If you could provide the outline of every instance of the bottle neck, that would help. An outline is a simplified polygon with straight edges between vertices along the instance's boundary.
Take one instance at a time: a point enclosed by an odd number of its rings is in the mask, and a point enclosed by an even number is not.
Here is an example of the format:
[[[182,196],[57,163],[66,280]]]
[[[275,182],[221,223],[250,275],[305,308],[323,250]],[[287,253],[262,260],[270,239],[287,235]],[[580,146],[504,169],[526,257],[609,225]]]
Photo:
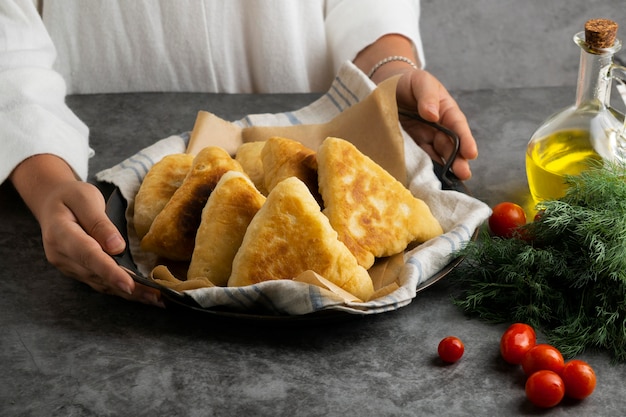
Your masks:
[[[608,106],[610,98],[611,80],[612,82],[611,72],[614,54],[620,49],[621,45],[618,39],[612,48],[598,50],[590,49],[584,39],[584,33],[582,32],[574,36],[574,40],[581,49],[577,89],[576,103],[577,107],[587,106],[591,106],[596,108]]]

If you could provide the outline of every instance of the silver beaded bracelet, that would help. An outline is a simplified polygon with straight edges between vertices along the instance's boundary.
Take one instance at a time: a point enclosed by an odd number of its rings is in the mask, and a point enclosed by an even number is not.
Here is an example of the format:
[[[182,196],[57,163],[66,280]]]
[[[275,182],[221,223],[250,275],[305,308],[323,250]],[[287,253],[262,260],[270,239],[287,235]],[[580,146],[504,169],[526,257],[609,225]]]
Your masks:
[[[410,64],[414,69],[418,69],[417,65],[411,60],[409,58],[402,56],[390,56],[381,60],[373,66],[368,74],[368,78],[371,78],[376,71],[381,67],[386,64],[390,62],[397,61],[401,61]]]

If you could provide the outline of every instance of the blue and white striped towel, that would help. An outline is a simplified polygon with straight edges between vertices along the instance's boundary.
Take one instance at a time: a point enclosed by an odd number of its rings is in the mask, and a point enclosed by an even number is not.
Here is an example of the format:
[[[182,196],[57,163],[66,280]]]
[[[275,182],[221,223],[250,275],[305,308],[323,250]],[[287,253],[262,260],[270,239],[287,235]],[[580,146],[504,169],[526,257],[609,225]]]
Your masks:
[[[209,308],[219,306],[241,312],[262,310],[271,314],[301,315],[323,310],[339,310],[357,314],[374,314],[397,309],[410,303],[415,296],[418,287],[426,283],[451,261],[453,253],[470,240],[474,232],[489,216],[490,210],[486,204],[465,194],[453,191],[442,191],[440,182],[435,176],[430,158],[405,132],[405,155],[410,189],[414,195],[424,200],[441,223],[445,233],[405,253],[405,263],[399,278],[399,288],[390,294],[368,302],[346,302],[335,294],[316,286],[287,280],[276,280],[245,287],[233,288],[214,287],[187,291],[202,307]],[[325,123],[341,112],[369,95],[376,86],[350,62],[346,62],[339,71],[328,92],[312,103],[296,111],[274,114],[253,114],[235,122],[242,127],[251,126],[270,126]],[[112,183],[117,186],[128,203],[128,232],[131,252],[140,272],[147,276],[154,259],[140,251],[131,216],[134,199],[143,177],[151,166],[167,154],[184,152],[190,135],[185,133],[163,139],[137,153],[116,166],[100,172],[95,176],[98,180]]]

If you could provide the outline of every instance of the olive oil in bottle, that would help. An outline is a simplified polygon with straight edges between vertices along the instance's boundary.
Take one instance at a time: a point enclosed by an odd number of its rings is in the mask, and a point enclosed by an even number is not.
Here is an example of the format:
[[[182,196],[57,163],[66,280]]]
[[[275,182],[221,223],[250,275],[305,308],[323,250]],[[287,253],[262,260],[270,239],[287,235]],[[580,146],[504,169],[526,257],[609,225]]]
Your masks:
[[[600,156],[590,145],[589,131],[580,129],[567,130],[554,133],[536,142],[533,147],[528,147],[526,155],[526,162],[527,176],[530,190],[533,197],[536,201],[559,198],[565,194],[566,188],[564,180],[564,175],[576,175],[588,168],[590,160],[601,160]]]
[[[611,82],[614,70],[624,71],[624,67],[619,67],[613,63],[613,55],[621,48],[621,42],[616,37],[617,23],[606,19],[596,19],[586,22],[585,31],[574,35],[574,41],[581,49],[580,63],[575,104],[553,115],[534,133],[529,142],[526,153],[526,169],[529,188],[535,202],[562,197],[566,193],[565,175],[577,175],[591,167],[592,161],[626,161],[626,139],[624,135],[624,117],[609,106]]]

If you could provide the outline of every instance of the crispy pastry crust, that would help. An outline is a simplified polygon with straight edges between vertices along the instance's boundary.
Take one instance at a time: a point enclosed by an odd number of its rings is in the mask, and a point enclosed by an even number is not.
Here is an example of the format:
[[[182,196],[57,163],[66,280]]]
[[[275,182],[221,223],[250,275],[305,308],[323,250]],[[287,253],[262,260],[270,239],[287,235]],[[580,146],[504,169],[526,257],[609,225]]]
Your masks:
[[[366,270],[357,264],[356,260],[344,244],[337,239],[337,234],[320,210],[319,206],[305,184],[296,177],[290,177],[277,184],[270,193],[265,203],[249,225],[241,246],[234,259],[232,274],[228,282],[228,286],[243,286],[276,279],[293,279],[305,271],[312,270],[347,291],[366,301],[373,293],[373,283]]]
[[[235,171],[230,171],[224,174],[211,194],[202,213],[202,219],[195,238],[195,247],[187,275],[188,280],[200,277],[208,278],[212,283],[218,286],[225,286],[230,276],[234,257],[241,244],[249,223],[265,201],[265,197],[257,190],[252,182],[245,174]]]
[[[176,190],[180,187],[192,165],[193,159],[193,155],[187,154],[172,154],[164,157],[160,161],[153,165],[144,178],[137,194],[135,198],[133,219],[135,230],[139,239],[142,239],[148,232],[153,221],[165,206]]]
[[[218,147],[207,147],[200,151],[193,160],[193,165],[183,183],[176,191],[163,209],[156,217],[149,231],[141,242],[141,248],[171,260],[184,261],[190,261],[193,252],[196,232],[200,224],[202,211],[211,193],[224,173],[233,170],[243,172],[241,165],[237,162],[224,150]]]
[[[276,185],[285,179],[291,177],[297,177],[306,184],[310,191],[316,199],[321,202],[318,191],[317,170],[317,162],[315,152],[302,144],[294,140],[280,137],[272,137],[266,141],[266,143],[262,150],[261,155],[265,177],[265,186],[269,193]]]
[[[413,196],[407,188],[348,141],[336,138],[327,138],[320,147],[317,152],[319,187],[324,203],[324,211],[342,241],[356,257],[360,265],[368,269],[373,265],[375,258],[393,255],[402,252],[412,242],[424,242],[443,233],[441,226],[428,207],[423,201]]]

